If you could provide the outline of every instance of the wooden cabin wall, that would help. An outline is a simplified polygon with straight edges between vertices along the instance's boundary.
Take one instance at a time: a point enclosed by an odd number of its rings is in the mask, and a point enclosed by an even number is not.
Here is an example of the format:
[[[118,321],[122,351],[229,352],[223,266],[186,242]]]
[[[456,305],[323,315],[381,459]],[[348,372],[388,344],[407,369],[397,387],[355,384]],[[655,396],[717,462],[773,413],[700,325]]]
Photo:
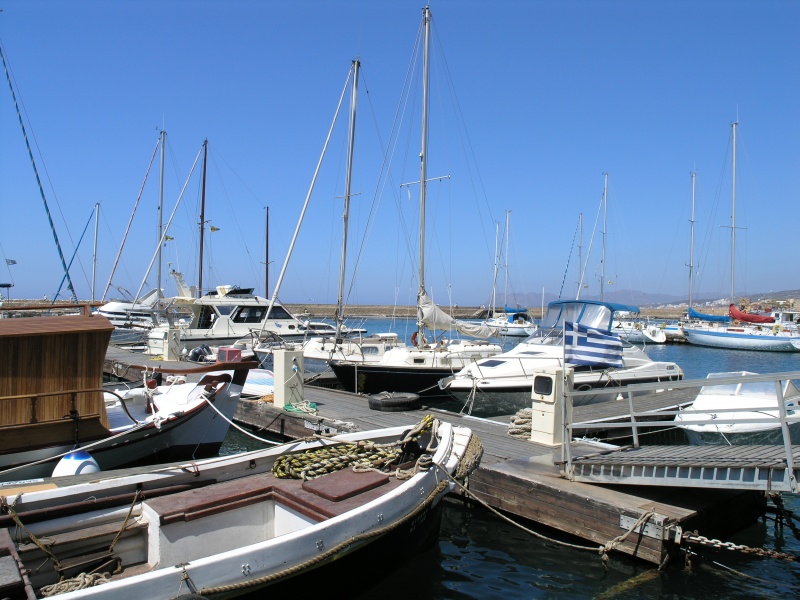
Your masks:
[[[98,328],[96,324],[81,331],[77,324],[70,323],[69,331],[47,331],[23,335],[0,335],[0,398],[17,395],[102,388],[103,380],[103,363],[113,327]],[[38,398],[36,405],[36,417],[39,422],[64,419],[72,409],[72,398],[70,394]],[[0,404],[0,425],[28,424],[31,419],[31,403],[29,399],[9,400],[1,399]],[[99,413],[103,425],[109,427],[102,392],[77,394],[76,409],[81,416]],[[31,322],[49,319],[45,317],[35,317],[9,320]],[[56,319],[92,320],[98,317],[52,317]]]

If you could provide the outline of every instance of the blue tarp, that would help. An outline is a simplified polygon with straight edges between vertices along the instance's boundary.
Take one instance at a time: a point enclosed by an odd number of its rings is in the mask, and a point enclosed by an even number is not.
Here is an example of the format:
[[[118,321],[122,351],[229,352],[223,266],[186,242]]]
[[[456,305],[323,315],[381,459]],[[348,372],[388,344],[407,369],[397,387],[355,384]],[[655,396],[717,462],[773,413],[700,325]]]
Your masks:
[[[690,318],[703,320],[713,322],[730,322],[730,317],[726,315],[712,315],[700,313],[696,311],[690,307],[688,310],[688,315]]]

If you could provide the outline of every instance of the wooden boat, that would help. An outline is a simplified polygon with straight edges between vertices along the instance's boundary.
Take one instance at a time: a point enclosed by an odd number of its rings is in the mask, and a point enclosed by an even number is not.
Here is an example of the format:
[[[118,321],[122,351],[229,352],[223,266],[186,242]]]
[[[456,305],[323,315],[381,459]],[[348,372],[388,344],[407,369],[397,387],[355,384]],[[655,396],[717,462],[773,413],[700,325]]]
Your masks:
[[[110,393],[103,389],[103,374],[106,350],[114,327],[104,316],[92,315],[87,304],[80,314],[4,319],[0,320],[0,482],[51,476],[59,458],[77,449],[88,450],[100,470],[126,466],[215,456],[223,442],[249,370],[258,364],[250,362],[219,363],[192,370],[148,369],[149,387],[136,392]],[[173,378],[163,386],[158,385],[158,374],[183,374],[199,373],[204,378],[193,383]]]
[[[356,550],[367,549],[384,563],[392,558],[391,553],[430,542],[438,533],[440,500],[477,465],[483,448],[469,429],[437,421],[429,415],[415,426],[398,427],[291,443],[269,449],[146,470],[127,470],[66,478],[52,478],[35,487],[7,489],[0,501],[0,558],[8,568],[0,571],[0,589],[6,597],[32,600],[61,590],[60,599],[87,598],[229,598],[289,580],[294,590],[317,568],[338,568]]]

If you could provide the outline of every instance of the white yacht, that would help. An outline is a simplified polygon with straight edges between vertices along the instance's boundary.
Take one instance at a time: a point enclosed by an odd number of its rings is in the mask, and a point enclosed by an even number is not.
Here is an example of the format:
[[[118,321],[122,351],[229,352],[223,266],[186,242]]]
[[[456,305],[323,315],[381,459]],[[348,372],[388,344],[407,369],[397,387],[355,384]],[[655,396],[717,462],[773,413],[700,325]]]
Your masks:
[[[302,340],[305,334],[303,323],[276,301],[270,309],[270,300],[253,294],[253,288],[239,288],[231,286],[217,286],[216,290],[198,298],[193,298],[180,273],[173,272],[180,294],[171,300],[177,309],[185,309],[187,317],[176,320],[172,317],[169,323],[154,327],[149,333],[147,339],[147,353],[151,355],[187,356],[191,350],[202,345],[213,346],[230,346],[243,339],[262,334],[273,334],[287,341]]]
[[[579,391],[598,390],[598,395],[575,397],[575,404],[586,404],[610,398],[607,388],[615,388],[629,384],[679,380],[683,378],[683,370],[676,363],[654,361],[640,348],[624,342],[611,332],[614,313],[621,311],[639,312],[638,307],[598,301],[578,300],[550,302],[537,332],[511,350],[469,365],[454,375],[439,381],[440,388],[461,401],[472,402],[475,409],[496,414],[515,411],[530,405],[533,374],[543,368],[568,365],[574,368],[574,390]],[[583,349],[598,350],[596,343],[570,331],[574,327],[587,328],[614,341],[621,354],[614,360],[599,357],[595,360],[578,359],[572,354],[573,342]]]

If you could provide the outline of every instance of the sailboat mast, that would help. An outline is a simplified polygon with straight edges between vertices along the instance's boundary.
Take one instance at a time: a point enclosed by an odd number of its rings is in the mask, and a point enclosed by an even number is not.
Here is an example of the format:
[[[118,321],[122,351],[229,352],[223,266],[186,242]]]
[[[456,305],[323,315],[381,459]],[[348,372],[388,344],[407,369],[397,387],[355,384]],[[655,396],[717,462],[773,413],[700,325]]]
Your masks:
[[[579,232],[578,255],[579,278],[576,299],[580,299],[583,282],[583,272],[582,249],[582,240],[583,218],[583,213],[579,213]]]
[[[604,216],[602,236],[602,247],[601,270],[600,293],[600,301],[604,300],[605,265],[606,259],[606,234],[607,212],[607,198],[608,178],[608,174],[604,172],[604,191],[603,196],[604,212]]]
[[[690,225],[690,243],[689,272],[689,286],[688,305],[690,309],[693,305],[693,275],[694,265],[693,261],[694,243],[695,204],[696,178],[696,171],[691,172],[692,192],[692,199]]]
[[[164,236],[163,235],[163,197],[164,187],[165,139],[166,133],[163,129],[160,133],[161,137],[160,158],[159,200],[158,201],[158,242],[157,259],[158,263],[157,270],[157,297],[160,301],[162,297],[162,248]],[[136,299],[138,301],[138,292]]]
[[[342,328],[346,262],[346,255],[348,236],[348,228],[351,191],[354,145],[355,135],[359,69],[361,62],[357,59],[352,62],[353,83],[351,90],[350,115],[346,169],[345,191],[344,195],[342,248],[338,289],[337,306],[335,317],[336,336],[338,340]]]
[[[97,257],[98,239],[99,221],[100,203],[95,203],[95,226],[94,239],[93,258],[92,275],[91,294],[92,302],[95,302],[95,291],[96,277]]]
[[[506,210],[506,241],[505,264],[504,303],[505,307],[509,306],[508,305],[507,300],[508,276],[508,254],[509,248],[510,228],[510,210]]]
[[[203,295],[203,275],[204,253],[205,208],[206,188],[207,162],[207,151],[208,143],[206,138],[203,143],[204,156],[203,161],[202,186],[200,215],[199,226],[199,255],[198,278],[198,285],[197,294],[199,298]]]
[[[732,202],[731,225],[731,272],[730,303],[735,303],[735,290],[734,286],[735,268],[735,242],[736,220],[736,133],[738,122],[732,122]]]
[[[269,297],[269,208],[267,205],[266,209],[265,228],[265,293],[264,297],[267,298]]]
[[[419,263],[419,281],[418,298],[422,297],[425,292],[424,265],[425,247],[426,186],[427,164],[428,120],[429,96],[429,55],[430,33],[430,10],[427,6],[423,9],[424,43],[423,78],[423,93],[421,129],[420,178],[420,199],[419,232],[420,236],[419,249],[420,254]],[[420,338],[424,335],[421,311],[419,311],[418,330]]]

